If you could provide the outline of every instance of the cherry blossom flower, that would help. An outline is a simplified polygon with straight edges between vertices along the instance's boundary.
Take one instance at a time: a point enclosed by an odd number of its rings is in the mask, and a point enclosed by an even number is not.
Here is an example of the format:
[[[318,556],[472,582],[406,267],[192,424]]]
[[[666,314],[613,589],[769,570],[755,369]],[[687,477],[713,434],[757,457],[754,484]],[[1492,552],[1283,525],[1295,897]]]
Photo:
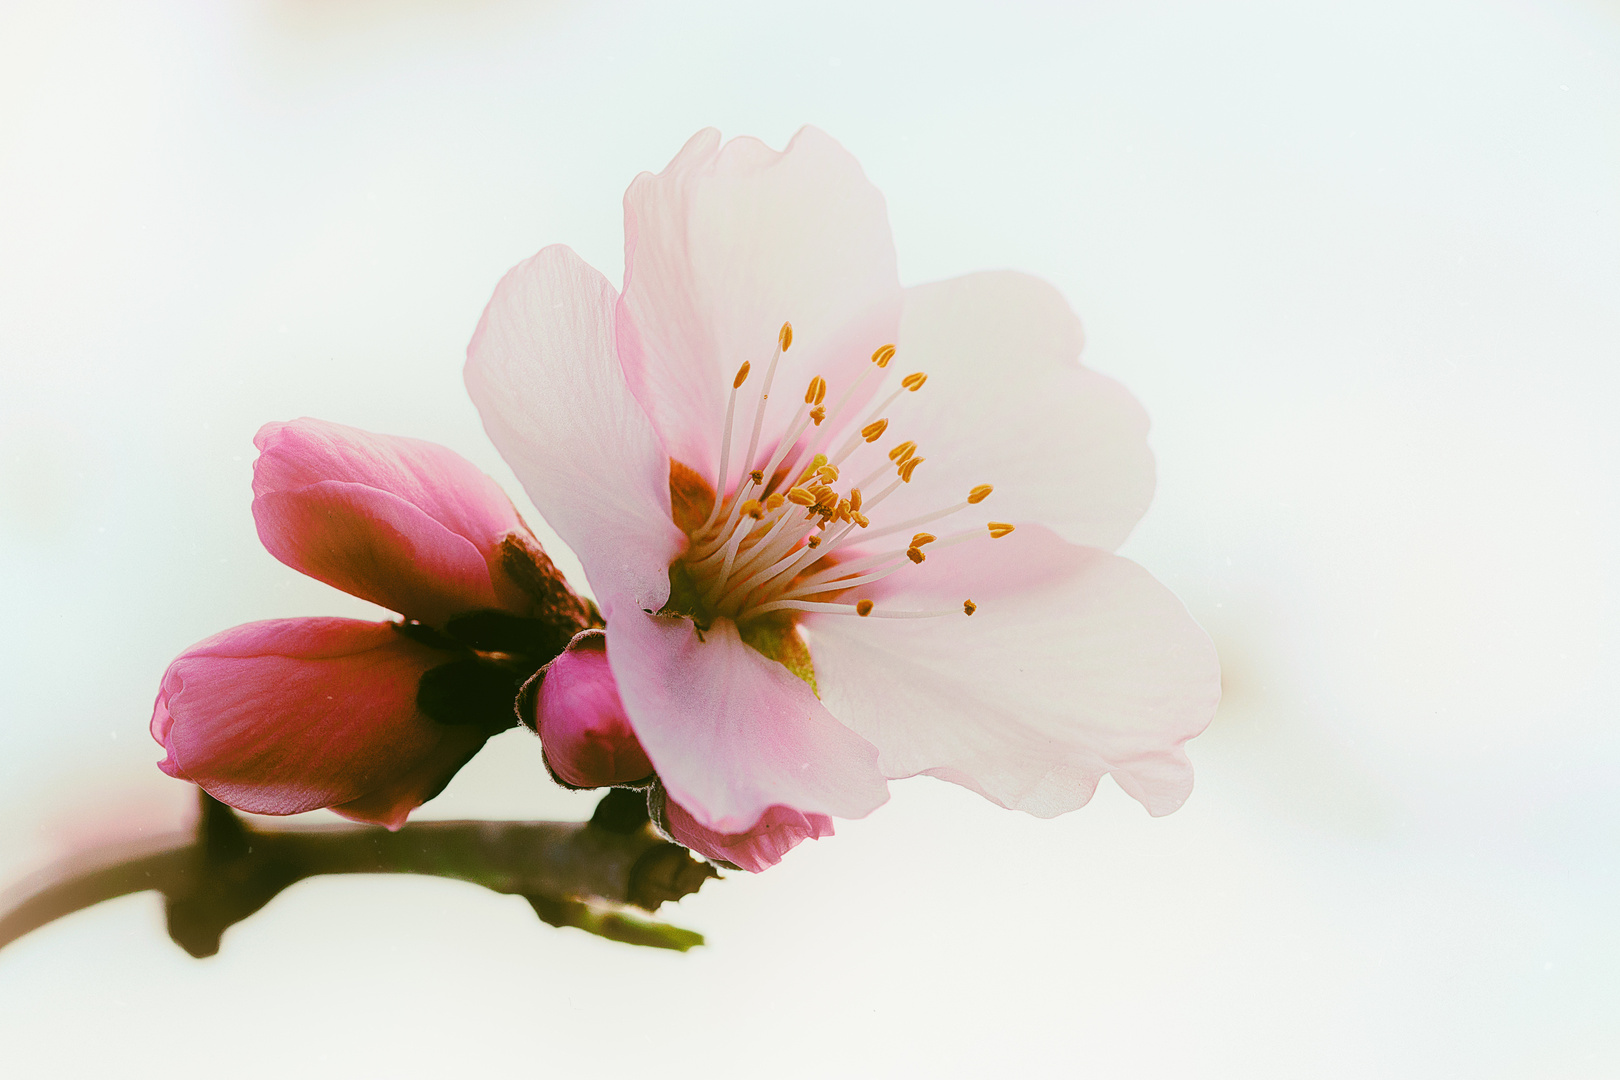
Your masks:
[[[1081,327],[1060,294],[1034,277],[998,271],[902,289],[883,200],[848,153],[822,132],[806,127],[779,153],[756,141],[699,132],[661,173],[639,175],[625,195],[625,273],[622,293],[565,246],[548,247],[502,279],[470,345],[465,380],[489,433],[548,522],[579,556],[606,619],[606,656],[627,719],[668,797],[664,827],[713,857],[761,870],[802,838],[830,833],[830,817],[861,818],[887,799],[887,780],[926,773],[964,785],[1001,805],[1047,818],[1084,805],[1105,773],[1156,816],[1178,808],[1193,782],[1183,744],[1206,726],[1220,693],[1214,648],[1177,599],[1138,565],[1113,554],[1149,504],[1155,475],[1143,410],[1120,384],[1080,366]]]
[[[407,616],[404,624],[337,618],[282,619],[246,624],[205,639],[174,661],[163,676],[150,731],[168,752],[159,767],[241,810],[287,815],[327,806],[347,817],[399,827],[413,808],[437,794],[495,730],[511,725],[514,685],[526,671],[508,672],[478,656],[479,636],[511,629],[561,638],[535,649],[550,658],[587,617],[587,607],[563,586],[504,492],[470,463],[441,446],[307,419],[266,425],[257,435],[253,510],[261,539],[271,554],[295,569]],[[560,631],[535,615],[563,614]]]

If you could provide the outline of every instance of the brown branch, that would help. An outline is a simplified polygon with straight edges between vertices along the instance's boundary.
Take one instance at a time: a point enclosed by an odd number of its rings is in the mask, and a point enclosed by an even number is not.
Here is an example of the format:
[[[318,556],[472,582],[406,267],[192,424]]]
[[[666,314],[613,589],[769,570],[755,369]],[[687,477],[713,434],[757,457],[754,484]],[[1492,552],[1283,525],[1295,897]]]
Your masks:
[[[170,937],[194,957],[214,955],[225,930],[257,911],[288,886],[313,876],[360,873],[410,873],[447,877],[526,897],[543,920],[557,926],[573,926],[619,941],[683,951],[703,942],[699,934],[639,918],[622,909],[632,907],[648,911],[696,891],[715,871],[682,848],[657,836],[642,817],[624,811],[642,796],[611,791],[590,822],[433,821],[409,824],[393,834],[374,827],[344,825],[256,829],[201,791],[202,812],[195,835],[176,835],[140,845],[107,848],[60,863],[24,888],[22,899],[0,913],[0,948],[61,917],[119,896],[154,889],[163,893]]]

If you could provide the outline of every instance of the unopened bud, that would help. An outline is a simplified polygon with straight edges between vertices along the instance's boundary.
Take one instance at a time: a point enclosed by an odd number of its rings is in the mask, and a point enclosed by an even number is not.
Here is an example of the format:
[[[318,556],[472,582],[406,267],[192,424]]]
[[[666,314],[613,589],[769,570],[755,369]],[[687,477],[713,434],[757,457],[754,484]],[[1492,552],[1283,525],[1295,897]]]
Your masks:
[[[547,765],[559,780],[572,787],[589,788],[636,782],[649,777],[654,771],[630,723],[608,663],[604,635],[599,631],[586,631],[577,636],[567,649],[542,671],[537,692],[522,695],[523,719],[539,733]]]

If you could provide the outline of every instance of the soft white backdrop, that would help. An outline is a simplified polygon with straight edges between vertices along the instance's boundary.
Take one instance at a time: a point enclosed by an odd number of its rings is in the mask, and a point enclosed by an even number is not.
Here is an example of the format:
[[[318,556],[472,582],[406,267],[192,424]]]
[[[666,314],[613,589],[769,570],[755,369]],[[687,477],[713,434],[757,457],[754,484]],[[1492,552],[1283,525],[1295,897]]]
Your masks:
[[[819,124],[852,149],[887,196],[906,282],[1012,266],[1058,283],[1087,322],[1089,363],[1130,385],[1152,414],[1161,481],[1154,507],[1125,549],[1180,593],[1221,647],[1228,697],[1211,730],[1192,745],[1199,786],[1183,811],[1154,821],[1109,783],[1083,812],[1041,823],[928,779],[895,784],[893,803],[757,878],[735,874],[664,914],[711,940],[689,956],[640,951],[539,925],[522,901],[435,879],[304,882],[227,936],[219,958],[193,962],[164,938],[155,897],[132,897],[60,922],[0,953],[0,1059],[14,1076],[594,1076],[1610,1077],[1620,1073],[1620,771],[1616,466],[1620,456],[1620,7],[1594,1],[661,4],[294,0],[98,3],[6,1],[0,22],[0,880],[10,881],[77,843],[159,827],[182,816],[188,792],[159,774],[145,725],[158,676],[173,654],[216,629],[257,618],[371,610],[278,564],[258,546],[248,509],[253,433],[262,421],[308,415],[447,442],[519,493],[460,388],[460,357],[483,304],[503,270],[547,243],[566,242],[616,278],[622,189],[706,124],[782,144],[801,123]],[[592,803],[547,782],[532,737],[502,735],[424,815],[584,816]]]

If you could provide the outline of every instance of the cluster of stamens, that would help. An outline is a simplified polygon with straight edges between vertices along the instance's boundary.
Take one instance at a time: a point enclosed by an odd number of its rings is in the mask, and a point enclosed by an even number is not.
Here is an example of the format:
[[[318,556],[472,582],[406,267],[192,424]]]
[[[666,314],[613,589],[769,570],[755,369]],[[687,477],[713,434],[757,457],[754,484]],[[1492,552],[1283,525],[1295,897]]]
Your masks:
[[[845,600],[843,594],[924,562],[928,553],[984,535],[999,538],[1013,531],[1013,525],[999,521],[941,536],[916,530],[905,547],[851,558],[838,557],[847,545],[918,529],[983,501],[993,491],[989,483],[973,487],[962,502],[896,523],[874,525],[871,514],[902,484],[909,484],[924,461],[914,440],[899,441],[876,467],[840,491],[841,469],[861,447],[881,441],[891,425],[885,413],[902,395],[922,390],[928,376],[914,371],[834,448],[825,444],[854,395],[872,373],[885,371],[896,354],[895,345],[883,345],[828,412],[826,379],[811,377],[802,403],[769,454],[762,450],[761,436],[770,390],[783,356],[793,342],[792,326],[784,323],[757,395],[750,437],[734,489],[729,481],[737,397],[751,375],[751,363],[744,362],[734,376],[725,415],[713,504],[704,522],[690,531],[690,545],[681,559],[704,612],[741,621],[775,611],[808,611],[894,618],[934,617],[977,610],[972,599],[945,611],[882,610],[871,599]],[[892,478],[871,496],[865,494],[892,472]]]

